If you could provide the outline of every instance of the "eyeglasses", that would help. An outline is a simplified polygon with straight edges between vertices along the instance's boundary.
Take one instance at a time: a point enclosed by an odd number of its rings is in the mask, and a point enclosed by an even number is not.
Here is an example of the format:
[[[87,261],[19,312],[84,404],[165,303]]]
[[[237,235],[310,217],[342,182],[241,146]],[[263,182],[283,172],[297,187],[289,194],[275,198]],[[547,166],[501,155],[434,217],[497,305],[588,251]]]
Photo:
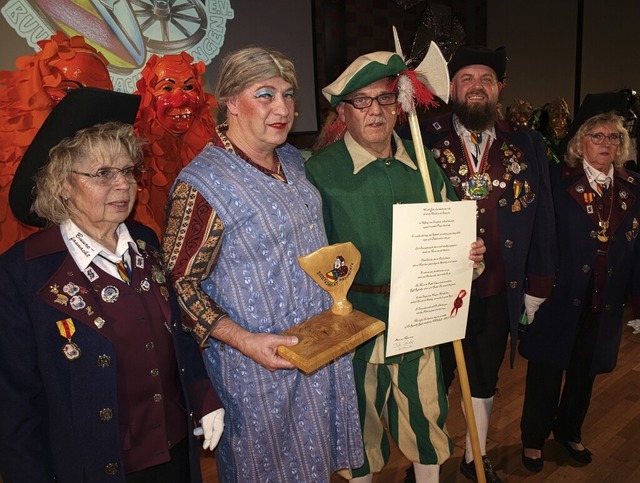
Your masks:
[[[93,174],[72,170],[73,173],[91,178],[99,185],[104,186],[112,185],[116,180],[118,174],[122,174],[126,181],[131,184],[140,182],[145,171],[144,167],[141,165],[135,165],[124,168],[106,167],[100,169]]]
[[[586,136],[589,136],[594,144],[598,145],[602,144],[606,137],[611,145],[620,145],[622,138],[622,134],[618,133],[614,133],[607,135],[601,132],[597,132],[595,133],[587,133]]]
[[[384,93],[374,97],[358,97],[351,99],[343,99],[342,101],[347,103],[351,105],[357,109],[363,109],[367,108],[371,106],[374,100],[376,100],[380,106],[385,106],[395,104],[397,101],[397,93]]]

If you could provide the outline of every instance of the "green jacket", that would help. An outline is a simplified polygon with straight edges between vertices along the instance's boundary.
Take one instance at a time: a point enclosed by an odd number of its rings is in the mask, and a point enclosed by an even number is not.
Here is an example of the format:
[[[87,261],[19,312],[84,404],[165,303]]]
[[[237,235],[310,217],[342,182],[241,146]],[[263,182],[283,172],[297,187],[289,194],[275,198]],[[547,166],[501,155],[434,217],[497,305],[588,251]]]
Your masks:
[[[323,216],[329,244],[351,241],[361,253],[362,257],[360,269],[353,283],[367,285],[384,285],[390,283],[391,271],[393,204],[398,203],[423,203],[427,201],[421,173],[395,158],[379,158],[371,162],[354,175],[354,162],[343,139],[331,145],[308,160],[306,164],[307,177],[320,191],[323,202]],[[358,292],[351,290],[348,297],[356,309],[387,323],[389,313],[389,297],[384,295]],[[436,201],[442,201],[444,191],[448,200],[457,200],[455,192],[429,150],[425,149],[431,181]],[[357,348],[355,358],[370,360],[376,339],[373,339]],[[402,140],[406,153],[414,163],[416,159],[414,146],[410,141]],[[403,355],[408,360],[419,357],[424,351],[418,350]],[[385,359],[385,363],[399,362],[403,356],[395,356]]]

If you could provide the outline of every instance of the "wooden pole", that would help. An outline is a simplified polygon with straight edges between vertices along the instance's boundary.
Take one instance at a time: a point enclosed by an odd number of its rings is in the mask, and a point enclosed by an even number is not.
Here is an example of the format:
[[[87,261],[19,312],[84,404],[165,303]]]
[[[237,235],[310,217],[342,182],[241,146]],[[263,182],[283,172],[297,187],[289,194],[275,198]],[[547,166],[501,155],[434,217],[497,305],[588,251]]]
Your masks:
[[[454,351],[458,372],[458,378],[460,386],[467,427],[470,437],[475,468],[478,483],[486,483],[486,482],[475,417],[472,404],[466,364],[461,340],[453,340]],[[435,198],[432,187],[424,150],[424,146],[415,109],[407,114],[417,160],[418,167],[424,183],[428,202],[435,202]]]
[[[418,167],[422,177],[427,197],[427,202],[431,203],[435,202],[435,198],[426,160],[426,156],[419,126],[419,123],[414,109],[408,116],[409,123],[416,155]]]
[[[458,378],[460,385],[467,427],[470,437],[475,468],[478,482],[486,483],[484,468],[484,464],[482,458],[475,417],[471,399],[470,389],[464,354],[461,340],[454,340],[453,344],[458,373]]]

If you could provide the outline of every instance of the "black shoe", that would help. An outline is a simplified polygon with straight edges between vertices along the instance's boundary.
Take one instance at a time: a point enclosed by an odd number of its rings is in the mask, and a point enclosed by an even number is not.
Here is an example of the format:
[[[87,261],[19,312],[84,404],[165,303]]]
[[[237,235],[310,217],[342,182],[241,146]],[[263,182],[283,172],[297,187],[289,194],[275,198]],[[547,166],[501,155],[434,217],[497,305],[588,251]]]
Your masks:
[[[532,458],[525,456],[524,449],[523,447],[522,454],[522,462],[526,469],[534,473],[540,473],[543,469],[544,460],[540,457],[541,458]]]
[[[497,474],[493,469],[492,465],[489,459],[485,454],[482,457],[485,475],[485,479],[487,483],[502,483],[502,481]],[[466,477],[474,481],[478,481],[474,463],[473,459],[470,463],[466,463],[464,454],[461,461],[460,469],[461,473]]]
[[[585,447],[583,450],[577,450],[571,446],[570,442],[566,440],[560,439],[559,440],[556,436],[554,440],[564,447],[568,452],[570,457],[575,461],[582,464],[588,464],[592,462],[592,452]]]

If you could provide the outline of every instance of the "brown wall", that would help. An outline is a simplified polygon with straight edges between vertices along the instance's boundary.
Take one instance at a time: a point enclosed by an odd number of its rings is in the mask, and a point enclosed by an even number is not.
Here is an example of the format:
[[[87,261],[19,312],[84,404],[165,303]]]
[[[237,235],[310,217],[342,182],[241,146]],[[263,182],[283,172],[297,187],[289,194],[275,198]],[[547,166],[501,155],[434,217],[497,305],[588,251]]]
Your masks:
[[[640,89],[640,64],[635,55],[640,49],[640,0],[617,0],[613,2],[598,0],[575,0],[571,1],[541,0],[530,2],[507,0],[489,0],[487,8],[487,39],[490,46],[507,45],[509,59],[508,72],[508,85],[501,98],[506,106],[515,98],[527,99],[538,107],[560,95],[566,99],[573,113],[576,106],[587,94],[627,88]],[[583,22],[579,26],[579,5],[583,5]]]

